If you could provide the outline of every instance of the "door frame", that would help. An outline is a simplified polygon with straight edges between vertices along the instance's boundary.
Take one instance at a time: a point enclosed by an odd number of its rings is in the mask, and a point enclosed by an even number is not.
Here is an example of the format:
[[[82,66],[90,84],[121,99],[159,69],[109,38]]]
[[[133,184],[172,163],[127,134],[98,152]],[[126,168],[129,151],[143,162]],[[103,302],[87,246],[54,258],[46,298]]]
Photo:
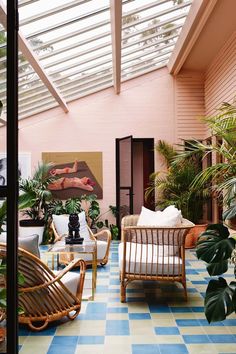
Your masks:
[[[122,190],[129,190],[130,200],[130,212],[132,215],[133,211],[133,136],[129,135],[121,138],[116,138],[116,206],[120,205],[120,195],[119,191]],[[131,186],[129,187],[120,187],[120,180],[119,165],[120,159],[119,142],[129,138],[131,139]],[[116,225],[120,228],[120,213],[117,207],[116,221]]]

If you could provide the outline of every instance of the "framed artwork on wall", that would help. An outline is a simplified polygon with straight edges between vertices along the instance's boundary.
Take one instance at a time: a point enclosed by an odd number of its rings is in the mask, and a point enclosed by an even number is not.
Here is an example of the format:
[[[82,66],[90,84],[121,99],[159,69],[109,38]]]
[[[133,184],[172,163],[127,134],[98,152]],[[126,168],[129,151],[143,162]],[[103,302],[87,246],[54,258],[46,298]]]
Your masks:
[[[30,177],[31,175],[31,153],[19,153],[19,161],[18,159],[19,167],[19,177],[26,178]],[[6,154],[4,153],[0,153],[0,185],[6,185],[7,183],[7,161]]]
[[[52,163],[52,168],[49,173],[58,178],[47,187],[52,191],[53,198],[64,199],[80,197],[85,194],[96,194],[98,199],[103,199],[103,185],[102,162],[102,152],[42,152],[42,161],[48,163]]]

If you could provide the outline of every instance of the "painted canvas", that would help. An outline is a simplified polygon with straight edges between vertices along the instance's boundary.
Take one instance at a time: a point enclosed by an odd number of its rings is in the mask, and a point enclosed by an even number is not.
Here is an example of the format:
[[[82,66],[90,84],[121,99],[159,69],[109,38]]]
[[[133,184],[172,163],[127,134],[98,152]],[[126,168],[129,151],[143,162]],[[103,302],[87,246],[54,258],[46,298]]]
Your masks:
[[[50,173],[58,178],[47,187],[52,191],[53,197],[64,200],[70,198],[79,197],[85,194],[96,194],[98,199],[103,199],[102,178],[102,152],[42,152],[42,161],[48,163],[53,163]]]

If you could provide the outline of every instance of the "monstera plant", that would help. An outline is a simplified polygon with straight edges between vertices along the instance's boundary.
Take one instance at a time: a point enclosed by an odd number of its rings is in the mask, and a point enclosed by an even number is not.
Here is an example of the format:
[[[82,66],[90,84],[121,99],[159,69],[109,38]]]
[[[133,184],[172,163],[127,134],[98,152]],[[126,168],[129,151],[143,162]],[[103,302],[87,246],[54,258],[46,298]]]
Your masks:
[[[199,237],[196,251],[197,257],[207,263],[207,270],[210,276],[219,276],[219,279],[211,279],[206,290],[205,303],[205,314],[208,322],[215,322],[224,320],[227,316],[236,311],[236,281],[227,282],[222,275],[228,271],[229,262],[234,263],[234,273],[236,277],[236,252],[235,248],[236,242],[236,234],[230,234],[228,228],[221,224],[213,224],[208,226],[206,230]]]

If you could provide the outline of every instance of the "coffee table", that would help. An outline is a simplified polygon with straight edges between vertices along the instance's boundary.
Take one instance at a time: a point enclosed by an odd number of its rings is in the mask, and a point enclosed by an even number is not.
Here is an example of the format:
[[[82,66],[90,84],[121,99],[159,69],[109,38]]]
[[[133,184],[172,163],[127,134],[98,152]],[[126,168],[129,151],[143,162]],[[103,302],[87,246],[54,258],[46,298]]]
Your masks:
[[[50,246],[45,254],[46,256],[48,266],[50,266],[52,270],[58,269],[61,264],[67,264],[76,258],[81,258],[87,261],[89,256],[90,260],[92,257],[92,279],[89,279],[89,272],[86,271],[84,288],[83,295],[83,300],[94,300],[94,296],[96,287],[97,271],[97,246],[96,241],[92,240],[88,241],[83,241],[83,244],[65,244],[65,240],[61,240]],[[92,294],[90,295],[87,287],[90,282],[91,284],[91,290]]]

